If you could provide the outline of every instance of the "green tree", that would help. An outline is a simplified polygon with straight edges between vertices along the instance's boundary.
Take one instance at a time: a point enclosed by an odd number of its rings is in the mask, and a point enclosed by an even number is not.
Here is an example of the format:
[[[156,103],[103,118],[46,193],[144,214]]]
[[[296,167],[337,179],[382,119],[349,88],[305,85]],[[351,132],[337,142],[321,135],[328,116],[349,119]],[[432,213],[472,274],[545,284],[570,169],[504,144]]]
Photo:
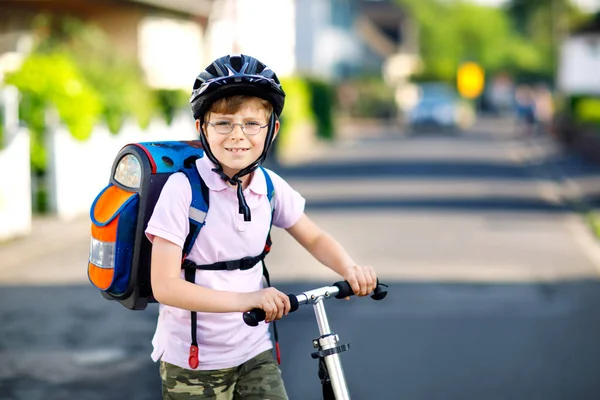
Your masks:
[[[93,127],[99,120],[102,107],[99,94],[82,75],[71,57],[67,54],[57,52],[52,54],[31,54],[23,63],[20,69],[6,77],[6,82],[17,87],[20,91],[22,97],[20,107],[21,118],[26,121],[32,134],[31,145],[32,166],[36,172],[44,172],[46,165],[45,141],[44,136],[46,125],[47,111],[54,109],[74,137],[81,140],[88,138],[92,131]]]
[[[590,17],[570,0],[509,0],[506,6],[506,10],[517,32],[529,43],[537,49],[540,61],[535,69],[542,76],[552,77],[555,72],[559,46],[567,33]]]
[[[539,74],[549,76],[553,68],[553,53],[555,44],[552,34],[552,28],[561,22],[552,21],[558,8],[564,7],[569,11],[566,19],[570,23],[577,21],[581,14],[568,0],[555,0],[554,9],[550,0],[514,0],[505,8],[489,7],[468,1],[454,0],[395,0],[407,10],[419,28],[419,40],[421,56],[424,62],[424,70],[418,78],[422,80],[436,80],[453,81],[459,63],[467,60],[479,62],[489,74],[498,71],[509,71],[516,73]]]
[[[413,0],[397,0],[406,7],[419,26],[420,51],[425,67],[421,79],[432,79],[450,81],[454,79],[458,65],[467,60],[478,62],[488,71],[502,70],[513,64],[526,66],[535,62],[534,49],[530,48],[512,32],[510,21],[501,9],[484,6],[465,1]]]
[[[155,94],[145,82],[143,72],[135,59],[128,55],[119,53],[103,31],[94,25],[86,24],[79,20],[71,17],[66,17],[53,21],[50,17],[42,16],[37,19],[37,32],[47,32],[41,38],[38,51],[51,53],[61,51],[71,55],[85,78],[98,92],[101,97],[103,118],[112,133],[117,133],[121,128],[125,120],[130,116],[135,118],[141,128],[146,128],[149,124],[152,116],[156,113],[158,105]]]

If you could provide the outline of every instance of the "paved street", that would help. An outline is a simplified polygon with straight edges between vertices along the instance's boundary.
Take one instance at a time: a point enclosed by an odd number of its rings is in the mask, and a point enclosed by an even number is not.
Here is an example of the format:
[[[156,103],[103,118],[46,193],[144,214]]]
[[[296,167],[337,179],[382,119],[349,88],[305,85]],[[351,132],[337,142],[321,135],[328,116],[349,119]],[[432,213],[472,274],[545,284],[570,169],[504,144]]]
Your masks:
[[[598,245],[582,221],[563,199],[573,191],[562,186],[550,166],[580,171],[586,166],[553,162],[552,145],[545,139],[525,140],[513,137],[506,121],[483,120],[467,132],[455,135],[405,136],[387,129],[318,148],[311,158],[277,171],[308,199],[307,213],[349,249],[358,262],[375,266],[382,281],[390,284],[388,299],[378,302],[366,299],[327,302],[332,329],[352,348],[342,358],[353,399],[596,399],[600,386],[596,364],[600,356],[600,286],[598,279],[600,260]],[[156,316],[156,306],[144,312],[132,312],[102,299],[88,284],[85,272],[89,240],[87,217],[60,223],[50,218],[36,219],[32,236],[0,246],[0,399],[160,399],[158,368],[148,357]],[[291,399],[319,399],[320,388],[311,342],[318,334],[313,312],[305,307],[278,324],[283,354],[282,371]],[[339,279],[314,261],[282,231],[274,231],[274,247],[268,261],[274,284],[290,294],[332,282]]]

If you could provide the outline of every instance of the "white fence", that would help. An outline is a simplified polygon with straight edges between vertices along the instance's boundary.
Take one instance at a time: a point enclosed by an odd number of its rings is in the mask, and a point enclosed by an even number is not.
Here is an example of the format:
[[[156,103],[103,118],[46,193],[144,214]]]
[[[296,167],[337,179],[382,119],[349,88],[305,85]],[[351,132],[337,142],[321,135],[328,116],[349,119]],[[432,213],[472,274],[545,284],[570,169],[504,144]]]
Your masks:
[[[30,157],[30,143],[29,132],[25,129],[19,127],[18,108],[18,90],[10,85],[9,87],[0,87],[0,112],[2,117],[3,139],[0,145],[0,241],[29,234],[32,227]]]
[[[12,137],[5,141],[7,146],[0,150],[0,242],[14,237],[26,235],[31,232],[32,213],[31,208],[30,150],[29,143],[29,132],[25,129],[18,129]]]
[[[169,140],[194,140],[198,137],[194,127],[194,121],[189,113],[183,113],[174,120],[170,126],[161,120],[154,120],[147,130],[140,129],[136,123],[130,122],[126,123],[118,135],[112,135],[104,126],[98,126],[94,131],[90,139],[85,141],[79,141],[71,137],[67,129],[61,126],[53,130],[48,136],[48,182],[47,180],[49,208],[52,213],[63,219],[68,219],[88,213],[91,205],[96,196],[108,183],[113,162],[120,149],[127,143]]]

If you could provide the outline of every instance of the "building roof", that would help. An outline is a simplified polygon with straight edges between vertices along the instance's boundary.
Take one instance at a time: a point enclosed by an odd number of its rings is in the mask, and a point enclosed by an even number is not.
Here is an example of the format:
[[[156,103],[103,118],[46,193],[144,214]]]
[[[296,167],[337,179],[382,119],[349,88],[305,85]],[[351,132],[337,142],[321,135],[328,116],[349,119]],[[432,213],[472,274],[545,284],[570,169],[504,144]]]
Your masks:
[[[212,7],[214,0],[171,0],[167,1],[163,0],[128,0],[131,2],[136,2],[167,10],[174,11],[201,17],[208,17]]]

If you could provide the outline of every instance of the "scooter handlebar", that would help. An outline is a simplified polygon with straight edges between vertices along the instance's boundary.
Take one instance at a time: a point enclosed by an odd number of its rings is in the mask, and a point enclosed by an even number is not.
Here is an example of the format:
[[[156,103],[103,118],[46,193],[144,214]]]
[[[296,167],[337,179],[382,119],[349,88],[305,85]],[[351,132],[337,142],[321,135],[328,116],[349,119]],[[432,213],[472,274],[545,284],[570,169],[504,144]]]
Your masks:
[[[245,323],[249,326],[258,326],[259,323],[265,320],[266,314],[264,310],[256,308],[243,314],[243,319]],[[291,307],[290,312],[296,311],[299,307],[299,303],[297,297],[294,295],[288,295],[290,302]]]
[[[298,296],[292,294],[288,294],[291,306],[290,312],[294,312],[298,309],[300,304],[299,297],[303,295],[304,299],[301,304],[309,304],[309,298],[314,297],[307,294],[314,292],[318,293],[323,292],[324,297],[328,297],[333,294],[336,299],[341,299],[355,295],[350,285],[347,281],[340,281],[335,283],[330,287],[321,288],[314,291],[306,292]],[[246,324],[250,326],[256,326],[261,322],[265,320],[266,315],[263,309],[256,308],[243,314],[243,319]],[[387,296],[387,285],[379,283],[378,279],[377,285],[371,297],[373,300],[381,300]]]
[[[341,299],[355,295],[350,285],[347,281],[340,281],[333,284],[333,286],[337,287],[339,291],[334,297],[338,299]],[[381,300],[385,298],[387,294],[387,285],[381,283],[377,279],[377,285],[373,292],[373,293],[370,297],[375,300]]]

